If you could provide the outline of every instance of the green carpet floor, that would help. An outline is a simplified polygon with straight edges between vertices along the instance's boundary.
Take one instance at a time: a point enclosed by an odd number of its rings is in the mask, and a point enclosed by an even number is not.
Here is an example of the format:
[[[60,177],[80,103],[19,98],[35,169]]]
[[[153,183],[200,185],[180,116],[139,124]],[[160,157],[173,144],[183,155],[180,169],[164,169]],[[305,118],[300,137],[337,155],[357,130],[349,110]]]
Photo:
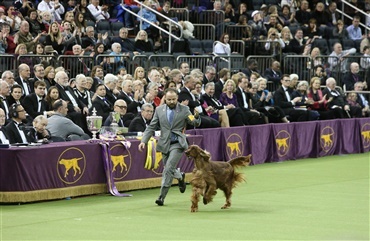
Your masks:
[[[20,205],[2,205],[0,216],[0,240],[369,240],[369,169],[370,153],[358,154],[264,164],[244,168],[248,180],[234,190],[231,209],[225,210],[220,209],[224,202],[223,194],[219,192],[212,203],[206,205],[200,204],[198,213],[190,213],[190,200],[191,188],[189,185],[185,194],[180,194],[176,185],[172,187],[163,207],[156,206],[153,201],[158,197],[159,189],[142,190],[130,192],[135,196],[128,198],[123,198],[101,195]]]

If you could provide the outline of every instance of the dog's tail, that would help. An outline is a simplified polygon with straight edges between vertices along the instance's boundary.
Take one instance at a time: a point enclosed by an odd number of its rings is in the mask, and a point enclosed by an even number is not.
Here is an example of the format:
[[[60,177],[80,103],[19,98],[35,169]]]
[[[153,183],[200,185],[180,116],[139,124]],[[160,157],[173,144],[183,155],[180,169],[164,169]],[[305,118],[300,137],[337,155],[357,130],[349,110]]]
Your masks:
[[[251,154],[247,156],[238,157],[233,159],[229,161],[229,164],[234,168],[246,166],[248,166],[251,160]]]
[[[230,165],[234,168],[248,166],[251,160],[251,154],[247,156],[238,157],[233,159],[229,161]],[[239,173],[234,170],[233,181],[233,188],[237,186],[238,183],[246,181],[245,180],[244,175],[241,173]]]

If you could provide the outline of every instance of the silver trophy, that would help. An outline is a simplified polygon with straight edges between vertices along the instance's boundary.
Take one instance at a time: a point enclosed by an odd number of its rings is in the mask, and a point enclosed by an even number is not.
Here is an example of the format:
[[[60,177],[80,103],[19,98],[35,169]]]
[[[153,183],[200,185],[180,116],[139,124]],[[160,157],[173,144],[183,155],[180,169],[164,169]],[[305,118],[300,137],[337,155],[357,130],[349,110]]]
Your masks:
[[[120,113],[118,112],[110,112],[110,113],[112,120],[112,121],[110,126],[114,128],[116,127],[116,128],[118,127],[118,123],[120,119]]]
[[[92,140],[97,140],[96,135],[97,131],[98,133],[102,126],[102,121],[103,117],[102,116],[98,116],[97,117],[95,107],[92,112],[93,113],[91,116],[87,116],[86,118],[87,120],[87,125],[88,129],[92,132],[93,136]]]

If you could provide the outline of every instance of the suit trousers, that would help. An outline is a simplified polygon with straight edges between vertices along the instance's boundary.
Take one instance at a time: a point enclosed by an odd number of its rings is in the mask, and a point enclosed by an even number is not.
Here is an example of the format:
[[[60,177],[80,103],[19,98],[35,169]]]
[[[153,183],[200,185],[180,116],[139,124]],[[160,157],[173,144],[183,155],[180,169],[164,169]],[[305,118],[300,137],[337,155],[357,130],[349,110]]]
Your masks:
[[[164,167],[164,169],[162,175],[162,181],[161,185],[160,196],[164,199],[166,196],[172,184],[173,180],[173,178],[180,179],[182,178],[181,172],[177,169],[177,166],[181,158],[184,151],[184,149],[180,146],[179,142],[171,145],[168,153],[162,153],[162,159]]]

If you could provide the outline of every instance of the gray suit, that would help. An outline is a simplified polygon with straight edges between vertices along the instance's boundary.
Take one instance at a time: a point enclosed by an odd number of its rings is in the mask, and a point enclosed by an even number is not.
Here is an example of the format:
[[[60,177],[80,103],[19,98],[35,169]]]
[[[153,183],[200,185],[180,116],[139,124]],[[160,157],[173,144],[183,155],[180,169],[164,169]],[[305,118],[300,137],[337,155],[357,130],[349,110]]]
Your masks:
[[[161,135],[157,144],[157,151],[162,152],[164,167],[161,188],[161,198],[165,198],[174,178],[178,179],[182,178],[180,171],[176,168],[178,163],[181,158],[184,151],[188,146],[185,134],[182,132],[187,123],[196,126],[200,126],[200,118],[191,120],[192,119],[188,117],[193,115],[192,114],[187,106],[182,105],[178,103],[176,107],[172,127],[168,120],[167,113],[168,105],[162,105],[156,108],[152,121],[143,134],[141,142],[147,144],[148,140],[152,137],[155,131],[160,127]],[[177,137],[177,142],[171,142],[171,133],[174,133]]]
[[[50,131],[51,135],[63,138],[65,140],[81,140],[85,139],[85,140],[89,139],[89,137],[81,128],[66,117],[58,113],[55,113],[55,114],[48,118],[48,124],[46,128],[46,129]]]

